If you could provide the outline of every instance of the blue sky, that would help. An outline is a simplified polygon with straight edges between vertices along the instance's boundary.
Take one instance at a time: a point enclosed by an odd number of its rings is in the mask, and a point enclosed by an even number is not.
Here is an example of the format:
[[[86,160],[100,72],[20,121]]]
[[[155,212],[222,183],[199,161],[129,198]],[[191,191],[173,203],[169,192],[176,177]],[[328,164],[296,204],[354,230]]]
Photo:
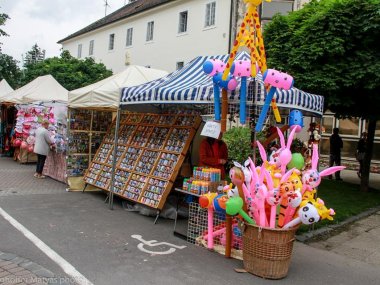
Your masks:
[[[46,57],[59,56],[61,45],[56,44],[56,42],[74,32],[103,17],[105,13],[105,0],[0,0],[0,13],[6,13],[10,18],[2,28],[10,37],[1,37],[2,47],[2,52],[11,56],[20,61],[22,60],[22,55],[29,51],[36,42],[39,47],[46,50]],[[108,14],[122,7],[127,0],[107,0],[110,6],[106,9]]]

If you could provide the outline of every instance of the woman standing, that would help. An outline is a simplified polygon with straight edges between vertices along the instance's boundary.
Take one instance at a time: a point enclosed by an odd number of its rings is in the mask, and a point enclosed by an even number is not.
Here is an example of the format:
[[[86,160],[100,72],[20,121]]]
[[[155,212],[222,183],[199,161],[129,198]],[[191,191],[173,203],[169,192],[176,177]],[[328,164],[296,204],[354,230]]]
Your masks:
[[[40,178],[45,178],[45,177],[42,173],[44,166],[46,158],[50,150],[50,148],[54,146],[53,142],[51,140],[50,135],[48,129],[49,125],[49,121],[43,121],[40,127],[36,130],[35,139],[34,153],[38,154],[37,155],[37,159],[36,172],[33,177]]]

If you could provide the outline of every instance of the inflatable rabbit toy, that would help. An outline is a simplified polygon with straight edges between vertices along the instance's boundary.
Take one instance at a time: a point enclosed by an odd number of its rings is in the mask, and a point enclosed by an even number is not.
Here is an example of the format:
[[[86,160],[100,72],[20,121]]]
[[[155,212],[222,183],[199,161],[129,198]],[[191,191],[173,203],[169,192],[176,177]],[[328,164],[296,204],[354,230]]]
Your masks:
[[[245,185],[247,188],[248,189],[250,188],[251,178],[251,173],[249,168],[250,164],[248,159],[244,162],[244,166],[239,163],[235,161],[233,162],[234,164],[234,166],[241,168],[244,174]]]
[[[281,172],[283,176],[285,173],[287,164],[291,161],[292,157],[292,153],[291,153],[290,149],[294,136],[296,130],[294,127],[293,129],[290,133],[288,137],[287,144],[285,144],[285,139],[283,134],[280,129],[276,127],[280,140],[281,148],[273,155],[274,157],[274,161],[277,166],[277,167],[281,168]]]
[[[300,208],[298,211],[298,217],[297,217],[285,225],[282,229],[288,229],[301,223],[308,225],[318,222],[319,220],[326,219],[333,220],[333,215],[335,215],[335,211],[332,208],[328,209],[326,207],[323,200],[318,198],[317,200],[305,200],[301,202]]]
[[[254,164],[251,158],[249,158],[250,165],[250,169],[252,177],[250,193],[254,207],[255,211],[254,212],[254,216],[256,220],[257,225],[265,227],[268,223],[267,222],[265,210],[265,203],[268,192],[266,185],[263,183],[265,174],[265,169],[262,165],[260,172],[260,177],[257,172]]]
[[[264,168],[264,172],[266,179],[268,192],[266,200],[267,204],[270,205],[269,223],[269,227],[271,228],[275,228],[276,217],[277,207],[281,202],[282,198],[280,194],[280,191],[278,187],[276,189],[274,186],[273,180],[271,176],[268,171]]]
[[[263,164],[271,176],[274,184],[274,187],[278,187],[280,182],[281,174],[279,169],[277,169],[277,168],[274,161],[273,160],[269,161],[267,159],[267,155],[265,150],[261,143],[258,141],[256,142],[259,149],[260,155],[263,162]]]
[[[319,156],[318,158],[318,146],[317,144],[313,144],[312,162],[311,169],[308,170],[303,173],[302,177],[303,189],[303,193],[306,191],[311,191],[319,185],[321,181],[321,178],[332,174],[345,168],[344,166],[338,166],[330,167],[320,172],[319,173],[317,169]]]

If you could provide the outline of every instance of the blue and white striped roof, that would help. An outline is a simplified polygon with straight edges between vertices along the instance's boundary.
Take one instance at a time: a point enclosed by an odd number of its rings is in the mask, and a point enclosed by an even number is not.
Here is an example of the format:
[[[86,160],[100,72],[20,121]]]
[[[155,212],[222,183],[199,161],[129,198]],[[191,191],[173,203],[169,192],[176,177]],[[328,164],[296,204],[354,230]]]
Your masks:
[[[227,62],[229,55],[224,55],[220,56],[199,56],[187,64],[181,69],[174,72],[165,77],[138,86],[122,88],[121,105],[134,104],[176,104],[180,103],[193,104],[212,103],[214,99],[212,78],[203,71],[203,63],[208,60],[215,58]],[[276,90],[276,98],[279,107],[300,109],[318,115],[322,115],[323,111],[323,96],[315,95],[304,92],[296,88],[288,90]],[[264,84],[260,75],[256,77],[257,86],[255,86],[255,80],[251,78],[247,80],[247,101],[253,104],[262,105],[265,99],[264,88]],[[240,85],[239,83],[237,89],[228,93],[230,102],[234,101],[238,102]],[[245,51],[237,54],[237,60],[248,59],[251,57]]]

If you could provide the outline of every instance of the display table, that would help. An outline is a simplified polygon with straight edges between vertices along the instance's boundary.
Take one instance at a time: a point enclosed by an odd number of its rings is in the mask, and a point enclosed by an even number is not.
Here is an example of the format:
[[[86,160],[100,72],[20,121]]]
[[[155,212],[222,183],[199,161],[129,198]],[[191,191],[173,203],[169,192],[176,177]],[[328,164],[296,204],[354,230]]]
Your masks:
[[[46,159],[43,171],[43,175],[48,176],[54,179],[64,183],[67,183],[66,167],[66,158],[65,154],[61,153],[57,153],[54,151],[50,151]]]

